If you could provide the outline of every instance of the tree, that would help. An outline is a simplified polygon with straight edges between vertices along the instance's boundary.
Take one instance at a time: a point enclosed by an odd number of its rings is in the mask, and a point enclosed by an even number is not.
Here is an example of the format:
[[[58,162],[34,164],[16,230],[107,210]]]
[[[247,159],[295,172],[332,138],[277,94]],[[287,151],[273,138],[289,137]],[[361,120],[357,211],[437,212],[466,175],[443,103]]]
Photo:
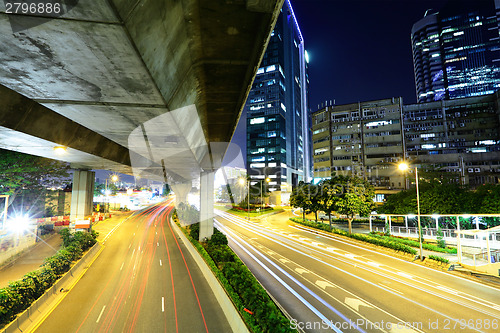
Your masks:
[[[9,205],[14,203],[17,197],[21,194],[26,194],[31,198],[29,202],[23,202],[24,205],[32,206],[42,197],[48,188],[57,188],[70,181],[68,172],[69,166],[67,163],[12,151],[0,150],[0,194],[10,194]]]
[[[292,191],[292,193],[290,197],[290,205],[293,207],[300,208],[302,209],[303,217],[304,222],[305,220],[305,214],[307,209],[307,205],[306,200],[307,198],[305,194],[306,193],[305,189],[306,185],[307,184],[302,181],[300,181],[298,185]]]
[[[332,227],[332,220],[331,216],[332,212],[336,211],[339,201],[339,196],[342,192],[342,187],[338,181],[344,177],[342,176],[336,176],[330,179],[324,180],[318,185],[321,189],[319,200],[320,204],[320,210],[328,214],[330,227]]]
[[[337,207],[336,211],[341,214],[346,215],[348,220],[348,228],[349,233],[352,233],[352,221],[356,215],[365,216],[371,212],[374,206],[373,198],[375,194],[374,187],[362,178],[358,177],[349,176],[347,177],[339,177],[337,180],[338,185],[343,185],[343,191],[338,197]]]

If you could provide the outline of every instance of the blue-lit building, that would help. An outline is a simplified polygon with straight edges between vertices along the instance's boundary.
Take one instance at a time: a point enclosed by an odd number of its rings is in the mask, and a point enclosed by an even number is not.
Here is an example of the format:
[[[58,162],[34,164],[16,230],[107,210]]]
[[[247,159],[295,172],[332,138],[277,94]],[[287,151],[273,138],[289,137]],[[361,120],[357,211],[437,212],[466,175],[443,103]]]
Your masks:
[[[247,167],[248,173],[252,179],[257,180],[269,178],[269,189],[281,194],[290,193],[291,187],[297,184],[300,180],[310,180],[310,133],[307,95],[308,85],[306,66],[307,54],[304,48],[304,40],[290,2],[286,0],[284,4],[271,37],[245,106],[245,111],[247,115]]]
[[[417,99],[418,103],[491,94],[500,89],[500,38],[499,34],[500,20],[500,1],[496,0],[469,1],[463,0],[451,0],[438,12],[428,11],[422,19],[414,24],[411,33]]]

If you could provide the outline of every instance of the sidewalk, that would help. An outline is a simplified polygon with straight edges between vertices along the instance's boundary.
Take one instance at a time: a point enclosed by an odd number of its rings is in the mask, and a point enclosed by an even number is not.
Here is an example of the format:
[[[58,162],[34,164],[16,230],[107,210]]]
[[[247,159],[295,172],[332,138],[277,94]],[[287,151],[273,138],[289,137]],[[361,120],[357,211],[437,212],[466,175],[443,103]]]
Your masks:
[[[46,258],[55,254],[62,247],[62,240],[59,234],[56,233],[40,241],[34,246],[27,251],[0,268],[0,288],[8,286],[9,282],[19,280],[26,274],[39,268],[44,262]],[[120,219],[127,215],[131,215],[134,211],[124,212],[116,211],[118,212],[112,212],[112,217],[105,220],[96,222],[93,224],[93,228],[100,233],[99,240],[102,240],[113,228]]]
[[[61,247],[62,241],[61,237],[56,232],[47,238],[41,240],[35,245],[19,256],[3,266],[0,270],[0,288],[8,286],[9,282],[19,280],[26,274],[39,268],[47,257],[54,255]]]

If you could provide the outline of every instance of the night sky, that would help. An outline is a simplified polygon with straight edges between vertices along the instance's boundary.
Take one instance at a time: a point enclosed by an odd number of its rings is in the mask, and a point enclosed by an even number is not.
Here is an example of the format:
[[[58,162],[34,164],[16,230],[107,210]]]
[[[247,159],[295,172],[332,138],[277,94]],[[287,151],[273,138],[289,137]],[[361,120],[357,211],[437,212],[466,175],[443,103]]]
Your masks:
[[[416,102],[410,35],[413,24],[422,18],[427,9],[439,10],[448,0],[296,0],[292,0],[292,5],[304,38],[306,49],[310,55],[309,72],[309,106],[312,112],[317,110],[318,104],[334,99],[336,104],[346,104],[364,101],[403,96],[404,104],[412,104]],[[246,147],[246,118],[243,114],[232,141],[241,146],[245,157]]]

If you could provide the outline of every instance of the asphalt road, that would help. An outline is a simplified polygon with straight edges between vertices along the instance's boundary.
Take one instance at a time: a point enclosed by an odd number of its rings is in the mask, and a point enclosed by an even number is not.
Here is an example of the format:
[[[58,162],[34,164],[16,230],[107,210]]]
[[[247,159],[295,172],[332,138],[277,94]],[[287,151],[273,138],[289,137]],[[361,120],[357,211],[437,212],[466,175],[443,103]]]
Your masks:
[[[286,213],[267,218],[260,222],[251,222],[220,211],[215,225],[228,236],[230,245],[264,286],[292,318],[289,326],[310,332],[500,332],[500,289],[481,284],[455,275],[401,260],[368,246],[334,235],[322,236],[288,224]]]
[[[177,239],[167,218],[172,208],[165,203],[141,211],[124,220],[114,228],[103,223],[98,226],[106,232],[103,250],[84,275],[59,304],[35,331],[40,333],[77,332],[230,332],[229,325],[209,286],[182,243]]]

